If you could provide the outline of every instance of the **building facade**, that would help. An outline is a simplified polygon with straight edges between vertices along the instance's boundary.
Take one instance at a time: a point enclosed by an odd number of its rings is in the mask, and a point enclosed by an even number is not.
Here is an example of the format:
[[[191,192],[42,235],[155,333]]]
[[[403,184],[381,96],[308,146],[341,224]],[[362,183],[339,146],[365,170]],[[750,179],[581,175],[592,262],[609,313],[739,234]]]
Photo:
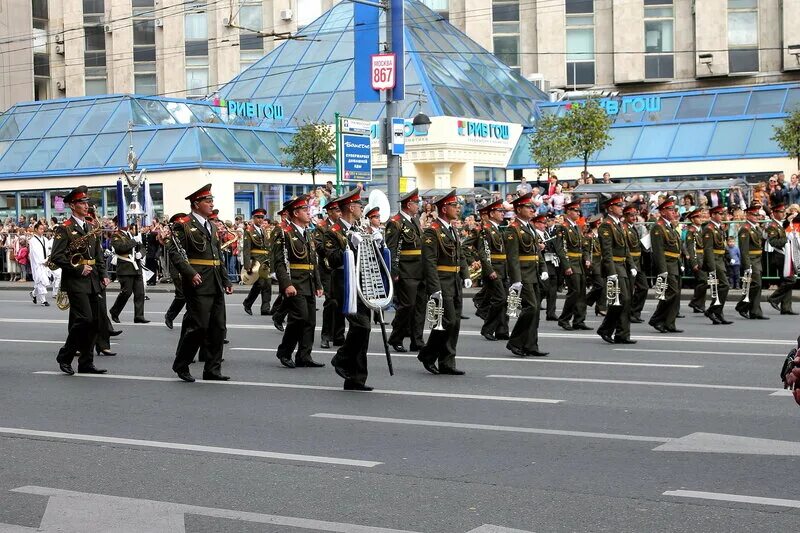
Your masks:
[[[573,90],[592,88],[629,92],[663,91],[800,80],[800,41],[792,24],[800,19],[800,2],[782,0],[510,0],[424,0],[425,4],[514,69],[543,88]],[[50,0],[23,0],[0,3],[0,110],[5,110],[16,102],[112,93],[155,94],[176,97],[200,97],[210,94],[292,34],[307,26],[337,1],[333,0]]]

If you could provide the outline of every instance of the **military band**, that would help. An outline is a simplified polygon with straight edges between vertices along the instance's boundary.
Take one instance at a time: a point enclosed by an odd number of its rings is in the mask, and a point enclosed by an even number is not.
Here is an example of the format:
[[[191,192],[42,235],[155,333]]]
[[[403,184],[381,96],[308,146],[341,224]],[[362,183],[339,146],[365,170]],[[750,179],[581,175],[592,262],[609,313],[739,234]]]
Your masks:
[[[509,322],[507,312],[508,282],[506,246],[503,231],[500,226],[503,220],[505,212],[502,199],[488,204],[480,210],[483,222],[477,247],[477,252],[480,258],[482,282],[484,293],[483,301],[485,309],[481,335],[489,341],[504,340],[509,340]]]
[[[649,288],[646,275],[644,271],[642,260],[642,252],[641,237],[637,227],[638,210],[638,206],[634,204],[629,204],[623,209],[624,223],[624,227],[630,255],[635,269],[637,273],[632,280],[631,285],[631,323],[643,323],[641,315],[647,298]]]
[[[557,229],[555,215],[549,214],[540,229],[539,225],[535,224],[541,242],[545,243],[543,254],[545,261],[543,272],[547,270],[548,276],[547,281],[542,281],[540,285],[542,289],[542,299],[546,302],[545,307],[545,317],[546,321],[558,321],[558,315],[556,314],[557,304],[557,295],[559,291],[559,287],[563,284],[563,277],[560,268],[560,260],[556,248],[559,239],[557,239],[555,234]]]
[[[753,203],[745,211],[746,223],[741,226],[738,233],[739,246],[741,257],[741,267],[743,274],[743,293],[735,308],[738,313],[745,319],[755,319],[766,320],[770,319],[764,316],[761,307],[763,242],[762,229],[759,223],[759,216],[761,209],[761,204]]]
[[[784,315],[797,315],[792,309],[792,289],[796,281],[795,270],[791,253],[787,253],[786,247],[788,239],[784,223],[785,207],[782,203],[772,208],[772,219],[766,224],[766,238],[773,253],[772,258],[773,267],[780,277],[777,289],[773,292],[768,301],[773,308]]]
[[[160,240],[167,253],[166,256],[170,278],[174,288],[173,295],[173,299],[164,316],[165,325],[170,329],[174,327],[173,322],[184,308],[186,303],[183,291],[183,285],[180,272],[177,267],[174,259],[175,253],[171,251],[174,245],[172,233],[175,226],[187,223],[189,220],[189,215],[182,213],[175,213],[169,220],[169,225],[166,231],[160,236]]]
[[[657,275],[656,282],[657,306],[648,324],[661,333],[679,333],[683,331],[676,328],[676,320],[678,313],[680,294],[679,283],[682,248],[681,236],[676,227],[678,218],[677,207],[672,199],[667,199],[658,206],[660,217],[651,227],[650,232],[654,273]]]
[[[144,280],[142,276],[142,262],[141,243],[134,239],[124,220],[116,220],[118,229],[112,236],[111,243],[116,259],[116,273],[120,286],[120,291],[110,311],[111,318],[116,324],[120,322],[119,316],[132,294],[134,299],[134,323],[150,323],[145,317],[144,307],[145,295]]]
[[[703,230],[702,225],[706,216],[706,212],[702,209],[696,209],[688,213],[688,217],[690,224],[686,230],[686,236],[684,242],[684,249],[686,253],[687,265],[695,281],[695,285],[692,298],[689,303],[689,307],[692,308],[694,313],[705,313],[706,309],[706,297],[708,286],[708,274],[703,268],[704,254]]]
[[[251,212],[251,227],[244,230],[242,238],[243,245],[242,252],[244,269],[250,276],[257,267],[257,276],[243,302],[244,309],[247,314],[252,315],[252,305],[260,295],[261,300],[260,309],[260,314],[264,316],[270,315],[271,286],[270,267],[270,237],[263,227],[266,214],[266,209],[258,208]]]
[[[340,346],[344,344],[345,328],[345,321],[343,315],[337,311],[339,304],[335,295],[332,291],[331,280],[332,273],[325,260],[324,236],[338,220],[340,215],[340,209],[334,197],[325,204],[327,216],[317,224],[315,232],[315,239],[320,276],[325,296],[323,306],[320,347],[327,350],[332,346]]]
[[[567,331],[576,330],[586,330],[591,329],[585,324],[586,309],[587,266],[590,262],[590,251],[586,249],[582,232],[577,222],[581,217],[580,200],[565,204],[565,221],[562,227],[557,231],[555,247],[567,286],[567,292],[562,311],[558,319],[558,325]]]

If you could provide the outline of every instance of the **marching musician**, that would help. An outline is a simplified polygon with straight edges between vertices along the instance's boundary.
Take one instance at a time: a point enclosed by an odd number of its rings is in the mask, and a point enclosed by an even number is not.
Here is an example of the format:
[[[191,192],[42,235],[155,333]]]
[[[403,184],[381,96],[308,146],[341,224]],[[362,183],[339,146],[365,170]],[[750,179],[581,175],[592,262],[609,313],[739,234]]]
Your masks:
[[[683,331],[676,328],[675,322],[678,312],[680,293],[679,282],[681,254],[682,250],[680,233],[675,226],[679,215],[674,200],[669,197],[657,207],[660,217],[650,229],[650,233],[654,273],[667,284],[664,290],[664,299],[658,300],[656,309],[649,321],[649,325],[661,333],[679,333]]]
[[[717,297],[720,303],[716,304],[712,301],[705,312],[705,316],[709,318],[714,325],[727,324],[733,323],[725,318],[723,312],[729,289],[725,260],[726,248],[726,236],[722,224],[722,219],[725,209],[722,205],[710,208],[709,219],[703,230],[703,270],[708,273],[710,281],[712,272],[716,274],[717,284]]]
[[[628,243],[629,251],[633,264],[637,272],[635,278],[631,283],[632,288],[631,303],[631,323],[642,323],[641,314],[643,310],[647,296],[649,287],[642,265],[642,252],[641,239],[638,231],[636,225],[638,218],[638,206],[635,204],[629,204],[624,208],[623,213],[625,220],[624,227]]]
[[[353,254],[353,266],[357,262],[359,245],[364,238],[354,225],[360,224],[363,208],[360,196],[360,189],[356,188],[343,194],[337,198],[341,213],[339,221],[324,235],[324,245],[326,257],[329,267],[333,269],[331,282],[335,294],[343,296],[339,300],[344,307],[345,283],[354,283],[355,273],[345,268],[345,250],[350,249]],[[365,385],[368,376],[367,355],[371,327],[370,322],[371,311],[358,297],[356,306],[346,317],[349,325],[344,344],[338,349],[331,362],[337,374],[344,379],[343,390],[372,391],[373,387]]]
[[[702,268],[704,257],[703,229],[702,226],[705,216],[705,211],[699,208],[697,208],[687,214],[691,224],[688,226],[684,243],[687,257],[687,263],[692,272],[695,280],[695,286],[692,298],[689,303],[689,307],[692,308],[694,313],[705,313],[705,303],[708,286],[707,282],[708,278],[707,272]]]
[[[602,215],[595,215],[590,218],[585,225],[584,232],[584,246],[589,252],[590,261],[586,266],[587,286],[586,303],[587,307],[595,306],[595,316],[605,316],[608,307],[605,297],[605,283],[601,268],[602,259],[598,234],[598,228],[602,220]]]
[[[547,217],[546,224],[539,236],[541,241],[545,243],[544,255],[545,261],[545,269],[548,273],[549,279],[541,284],[543,289],[542,295],[542,299],[546,301],[546,321],[557,321],[558,317],[556,311],[557,293],[560,286],[562,274],[559,268],[560,262],[556,247],[557,239],[553,238],[557,227],[555,217],[551,212]]]
[[[111,345],[110,338],[121,334],[122,330],[114,330],[112,323],[108,315],[107,305],[106,288],[102,288],[98,302],[97,312],[98,320],[98,325],[97,334],[95,338],[94,348],[98,356],[117,356],[116,352],[111,351]],[[95,213],[94,208],[90,206],[89,211],[85,218],[86,222],[95,230],[100,230],[100,223],[97,219]]]
[[[460,211],[455,188],[432,202],[437,206],[438,216],[424,232],[422,240],[422,263],[427,292],[431,297],[440,301],[443,307],[442,330],[433,329],[430,333],[428,341],[420,351],[417,357],[427,371],[433,374],[464,375],[464,371],[455,367],[456,352],[462,312],[463,298],[462,288],[472,288],[472,283],[468,268],[458,235],[452,224],[458,217]]]
[[[391,273],[394,284],[394,297],[395,315],[392,322],[392,330],[388,342],[396,352],[406,352],[402,342],[407,336],[410,340],[410,351],[417,352],[424,346],[423,331],[425,320],[426,299],[425,283],[423,277],[424,268],[421,260],[422,248],[422,230],[417,216],[420,204],[418,189],[414,189],[400,198],[400,211],[389,219],[385,229],[386,241],[391,257]]]
[[[345,331],[345,323],[344,316],[339,310],[339,302],[331,287],[331,271],[325,262],[324,235],[339,220],[340,210],[335,198],[331,198],[324,206],[328,216],[317,224],[315,232],[315,241],[321,281],[325,296],[323,307],[320,348],[329,349],[331,345],[338,346],[344,345]]]
[[[271,251],[271,260],[278,280],[280,292],[284,298],[282,307],[287,314],[287,322],[282,340],[277,349],[276,355],[282,365],[288,368],[303,367],[324,367],[324,363],[315,362],[311,357],[316,323],[316,308],[315,297],[322,297],[323,291],[318,269],[314,239],[308,228],[311,218],[307,195],[301,195],[285,202],[283,208],[288,215],[289,221],[276,230]],[[294,360],[291,359],[296,347]]]
[[[744,211],[747,222],[740,227],[738,234],[739,247],[741,255],[741,267],[743,275],[750,274],[749,290],[744,293],[735,307],[736,311],[745,319],[770,320],[764,316],[761,307],[762,277],[762,262],[763,246],[762,229],[759,223],[761,203],[753,203]]]
[[[80,352],[78,363],[78,373],[102,374],[106,373],[106,369],[99,369],[94,366],[93,358],[95,337],[100,326],[99,303],[103,290],[109,283],[99,236],[92,234],[92,228],[86,220],[89,206],[88,187],[80,186],[71,191],[65,198],[65,203],[69,204],[72,214],[68,220],[54,229],[55,234],[51,262],[62,269],[61,290],[66,292],[70,306],[67,338],[56,359],[62,372],[72,376],[74,372],[71,364],[77,352]]]
[[[506,250],[503,231],[500,226],[504,218],[505,210],[501,199],[488,204],[480,209],[483,222],[480,232],[480,238],[477,249],[480,258],[483,287],[485,295],[482,301],[485,305],[484,322],[480,334],[489,341],[510,339],[507,309],[508,286],[506,262]]]
[[[512,203],[515,215],[515,219],[506,230],[506,243],[507,264],[510,287],[521,299],[521,310],[506,346],[513,354],[522,357],[531,356],[542,357],[548,354],[539,350],[538,339],[541,294],[539,288],[539,276],[547,281],[549,277],[547,271],[541,271],[544,245],[540,241],[532,224],[533,221],[543,222],[546,216],[540,215],[534,217],[535,210],[531,192],[513,199]]]
[[[567,292],[563,306],[562,312],[558,319],[558,325],[567,331],[592,329],[585,325],[586,313],[586,285],[587,269],[586,265],[590,260],[589,252],[585,247],[581,230],[577,223],[581,216],[581,203],[579,199],[564,205],[566,222],[557,230],[555,247],[566,282]]]
[[[279,290],[271,309],[273,325],[278,331],[283,332],[285,328],[283,324],[288,312],[286,307],[283,306],[284,298],[283,292]],[[276,213],[280,218],[280,222],[277,229],[271,233],[271,248],[274,244],[274,240],[280,235],[280,227],[289,224],[289,218],[285,209],[282,209]],[[273,270],[272,278],[276,280],[278,279]]]
[[[797,315],[792,310],[792,289],[796,280],[791,253],[786,254],[787,233],[784,227],[785,206],[780,204],[772,207],[772,220],[766,224],[766,231],[768,243],[775,253],[771,255],[774,267],[780,275],[780,280],[777,288],[768,299],[771,306],[783,315]]]
[[[217,228],[210,219],[214,208],[210,183],[186,197],[191,206],[191,214],[185,223],[174,223],[172,236],[175,241],[170,251],[172,260],[181,274],[187,310],[182,321],[181,335],[172,369],[182,381],[196,381],[188,369],[201,346],[205,348],[205,360],[203,379],[224,381],[230,378],[221,373],[222,354],[226,328],[225,294],[231,294],[233,289],[223,262]],[[185,252],[185,256],[179,252],[177,246]]]
[[[113,233],[111,241],[112,247],[117,259],[116,270],[117,278],[120,284],[120,291],[113,305],[109,311],[111,319],[116,323],[120,323],[119,316],[132,294],[134,301],[134,322],[143,324],[151,322],[145,317],[144,305],[145,297],[144,281],[142,275],[142,255],[140,251],[140,244],[128,230],[127,221],[114,216],[114,221],[117,225],[117,230]]]
[[[174,287],[174,296],[172,301],[165,314],[165,324],[169,329],[173,329],[173,324],[174,320],[184,308],[185,304],[185,300],[181,275],[173,259],[173,255],[170,251],[174,244],[173,238],[171,233],[175,225],[185,224],[190,221],[189,216],[184,213],[178,213],[169,218],[169,234],[160,236],[164,248],[167,252],[167,259],[169,275]]]
[[[597,332],[603,340],[609,343],[624,344],[633,344],[637,342],[630,338],[630,276],[635,277],[638,273],[633,265],[629,251],[626,236],[621,222],[623,210],[623,201],[621,197],[616,196],[607,200],[604,205],[607,214],[599,228],[599,235],[602,258],[602,272],[607,282],[606,300],[610,300],[608,293],[609,287],[616,287],[618,293],[619,305],[613,305],[610,301],[607,313]]]
[[[261,297],[260,314],[263,316],[270,315],[271,285],[269,254],[270,256],[268,237],[263,227],[266,214],[266,210],[262,208],[256,208],[251,212],[252,229],[248,228],[243,231],[243,261],[246,272],[251,275],[256,263],[259,263],[258,278],[254,283],[243,302],[244,310],[248,315],[252,315],[252,305],[259,296]]]

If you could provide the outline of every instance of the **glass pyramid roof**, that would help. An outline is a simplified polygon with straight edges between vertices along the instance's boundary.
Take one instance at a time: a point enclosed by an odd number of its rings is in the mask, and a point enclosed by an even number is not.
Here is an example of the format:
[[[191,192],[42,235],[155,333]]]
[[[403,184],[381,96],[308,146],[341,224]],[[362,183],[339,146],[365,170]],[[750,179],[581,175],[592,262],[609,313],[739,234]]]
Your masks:
[[[536,101],[548,99],[545,94],[418,0],[405,0],[405,37],[406,99],[399,107],[401,117],[411,118],[421,111],[432,116],[446,115],[533,125]],[[374,121],[384,114],[384,103],[354,103],[353,54],[353,2],[340,2],[297,34],[297,38],[284,42],[219,90],[218,95],[222,99],[267,104],[276,103],[283,106],[284,116],[281,121],[270,123],[279,126],[295,125],[303,120],[333,122],[335,112],[347,116]],[[420,107],[417,97],[407,93],[424,93],[428,100]]]

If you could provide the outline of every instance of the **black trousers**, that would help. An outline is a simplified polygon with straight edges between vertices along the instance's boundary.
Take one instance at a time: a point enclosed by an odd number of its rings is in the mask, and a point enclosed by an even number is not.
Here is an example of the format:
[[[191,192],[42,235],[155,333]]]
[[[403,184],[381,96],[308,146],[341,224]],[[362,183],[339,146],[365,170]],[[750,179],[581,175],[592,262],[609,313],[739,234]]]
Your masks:
[[[593,259],[592,266],[588,275],[587,286],[586,303],[587,307],[595,306],[595,310],[600,311],[605,311],[607,307],[605,298],[606,290],[605,281],[601,273],[601,268],[600,264],[601,258],[597,257]]]
[[[444,295],[442,299],[444,311],[442,321],[443,330],[431,330],[428,340],[424,347],[419,351],[418,358],[422,362],[431,364],[438,363],[439,368],[454,369],[457,345],[460,328],[463,303],[462,292],[460,288],[452,295]]]
[[[174,293],[174,298],[165,314],[165,317],[173,320],[177,317],[184,307],[186,302],[183,291],[182,280],[179,273],[173,271],[171,278],[175,288]]]
[[[540,317],[540,298],[538,292],[538,287],[536,283],[523,283],[522,290],[522,310],[512,331],[508,344],[514,348],[528,352],[539,351],[538,340],[538,332]]]
[[[325,289],[325,299],[323,303],[323,320],[321,334],[321,339],[329,342],[333,342],[339,344],[343,343],[345,338],[345,319],[340,307],[343,297],[343,290],[338,287],[337,282],[333,279],[342,275],[340,270],[336,270],[328,274],[327,281],[322,282]]]
[[[181,335],[172,369],[176,372],[188,371],[190,365],[201,346],[205,346],[207,350],[204,354],[205,359],[204,374],[220,374],[223,345],[226,333],[226,317],[225,298],[222,290],[216,293],[208,295],[186,294],[186,305],[187,309],[182,322]]]
[[[749,302],[744,302],[745,295],[742,295],[736,305],[736,311],[746,314],[751,318],[763,316],[763,311],[761,307],[762,289],[762,266],[760,260],[752,261],[752,274],[750,288],[748,292]]]
[[[584,324],[586,316],[586,277],[581,269],[573,267],[573,274],[565,277],[567,288],[567,293],[561,314],[558,320],[561,323],[569,325],[570,321],[575,325]]]
[[[106,301],[106,292],[103,291],[100,298],[98,298],[98,329],[95,341],[95,349],[101,351],[110,350],[110,333],[114,330],[111,322],[108,316]]]
[[[695,287],[693,292],[693,296],[689,303],[690,307],[705,309],[706,300],[706,296],[708,288],[708,273],[699,268],[698,270],[693,273],[695,280]]]
[[[680,298],[679,275],[669,272],[667,276],[667,288],[665,292],[665,300],[657,300],[657,306],[649,321],[650,325],[662,325],[669,329],[674,329],[676,319],[679,309]]]
[[[258,297],[261,296],[261,302],[260,311],[262,315],[268,314],[270,311],[271,289],[271,279],[267,277],[259,277],[252,286],[243,302],[246,307],[250,308]]]
[[[718,298],[720,302],[719,305],[714,305],[714,300],[710,300],[708,310],[711,313],[723,316],[724,308],[730,288],[730,286],[726,271],[726,267],[721,260],[715,262],[715,269],[718,281]]]
[[[620,306],[613,305],[608,306],[606,315],[601,325],[597,331],[599,334],[611,336],[620,339],[630,339],[630,280],[626,277],[619,277],[619,294]],[[607,291],[604,291],[603,298],[607,300]]]
[[[395,308],[395,315],[392,322],[392,331],[388,340],[389,345],[402,344],[405,338],[410,338],[411,346],[419,348],[424,345],[423,331],[425,319],[425,310],[427,302],[424,281],[416,279],[401,278],[394,282],[395,296],[394,300]]]
[[[546,302],[546,317],[551,318],[557,318],[556,307],[558,284],[561,279],[559,275],[559,269],[551,262],[546,262],[548,276],[548,280],[543,283],[543,288],[542,297]]]
[[[359,300],[357,314],[347,316],[346,319],[349,325],[344,343],[337,351],[331,361],[332,366],[345,378],[345,382],[364,385],[368,377],[367,356],[371,326],[370,322],[371,314],[367,307]]]
[[[285,298],[282,307],[286,310],[288,319],[281,342],[278,346],[276,356],[280,359],[291,359],[296,346],[295,363],[311,360],[311,353],[313,345],[316,322],[316,304],[314,295],[298,295]]]
[[[56,362],[71,364],[77,352],[80,352],[78,363],[79,369],[93,365],[93,358],[95,341],[100,325],[99,299],[103,297],[101,293],[81,293],[67,292],[70,305],[68,327],[68,334],[65,343],[59,351]]]
[[[781,312],[792,312],[792,290],[796,280],[794,276],[787,278],[781,278],[776,289],[769,298],[769,301],[778,304]],[[782,272],[782,265],[780,265],[778,271]]]
[[[134,319],[144,319],[144,296],[145,296],[143,279],[141,274],[130,276],[126,275],[118,277],[120,285],[120,291],[110,311],[113,316],[119,316],[132,294],[134,298]]]
[[[649,287],[646,275],[639,261],[634,263],[637,273],[636,277],[632,280],[631,285],[632,294],[631,297],[631,316],[641,320],[641,314],[644,308],[648,293]]]
[[[147,285],[155,286],[157,282],[159,270],[159,265],[158,261],[156,257],[146,257],[145,262],[145,267],[153,272],[153,275]]]
[[[282,294],[278,294],[272,305],[271,311],[274,322],[282,324],[285,320],[288,312],[284,304],[285,300],[285,296]]]
[[[493,280],[486,276],[482,277],[485,291],[484,302],[486,311],[484,323],[481,329],[482,335],[490,334],[502,336],[509,336],[509,318],[507,314],[507,304],[508,286],[504,275]],[[502,274],[506,273],[502,270]]]

